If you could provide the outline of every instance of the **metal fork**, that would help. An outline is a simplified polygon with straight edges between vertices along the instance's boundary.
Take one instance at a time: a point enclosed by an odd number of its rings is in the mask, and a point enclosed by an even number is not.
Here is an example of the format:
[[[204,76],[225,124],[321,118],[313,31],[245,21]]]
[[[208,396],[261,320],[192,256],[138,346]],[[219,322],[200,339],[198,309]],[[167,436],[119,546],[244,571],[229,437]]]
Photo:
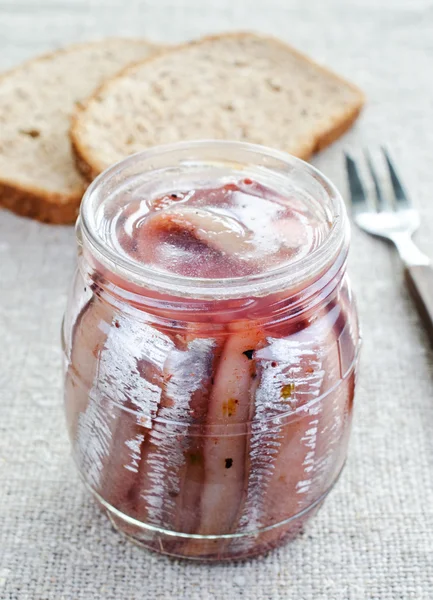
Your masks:
[[[388,196],[374,166],[370,153],[366,152],[366,163],[374,185],[374,194],[367,193],[360,174],[360,170],[355,161],[350,155],[346,154],[346,166],[350,190],[352,214],[357,225],[362,229],[370,234],[389,240],[395,245],[405,266],[405,273],[407,282],[432,343],[433,343],[433,270],[430,259],[421,252],[412,240],[412,236],[419,227],[420,223],[419,214],[413,207],[408,195],[403,186],[389,155],[386,149],[382,148],[389,175],[392,191]]]

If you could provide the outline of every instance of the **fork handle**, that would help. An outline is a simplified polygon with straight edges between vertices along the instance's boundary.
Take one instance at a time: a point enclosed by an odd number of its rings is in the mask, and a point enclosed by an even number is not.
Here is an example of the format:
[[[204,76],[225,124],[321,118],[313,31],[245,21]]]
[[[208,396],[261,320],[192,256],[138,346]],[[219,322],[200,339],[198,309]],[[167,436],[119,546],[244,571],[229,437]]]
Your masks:
[[[433,269],[431,265],[413,265],[407,266],[405,272],[408,285],[431,342],[433,345]]]

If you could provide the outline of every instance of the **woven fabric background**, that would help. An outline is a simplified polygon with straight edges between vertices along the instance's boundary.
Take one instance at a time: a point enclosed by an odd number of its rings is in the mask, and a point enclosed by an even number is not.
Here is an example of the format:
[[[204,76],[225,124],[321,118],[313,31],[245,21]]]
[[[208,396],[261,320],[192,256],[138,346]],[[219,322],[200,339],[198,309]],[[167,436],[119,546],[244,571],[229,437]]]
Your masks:
[[[0,211],[0,598],[7,600],[172,600],[365,600],[432,600],[433,592],[433,355],[404,284],[401,265],[391,247],[354,230],[350,269],[358,300],[364,340],[355,422],[347,468],[335,491],[302,537],[262,559],[242,563],[209,566],[176,561],[147,553],[128,543],[115,533],[84,491],[71,462],[62,409],[59,329],[75,258],[74,229],[46,226]],[[274,33],[358,83],[368,95],[368,105],[355,130],[313,161],[346,192],[341,150],[389,143],[423,219],[417,241],[433,259],[433,1],[427,0],[193,0],[0,0],[0,68],[7,68],[28,57],[66,43],[110,34],[143,35],[169,43],[225,29],[251,29]]]

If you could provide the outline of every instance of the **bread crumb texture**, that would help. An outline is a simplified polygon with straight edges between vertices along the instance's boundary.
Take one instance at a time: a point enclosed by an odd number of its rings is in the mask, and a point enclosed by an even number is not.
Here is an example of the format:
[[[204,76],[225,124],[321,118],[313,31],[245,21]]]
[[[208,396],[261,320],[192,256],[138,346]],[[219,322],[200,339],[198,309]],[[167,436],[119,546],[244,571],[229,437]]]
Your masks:
[[[231,139],[251,142],[278,148],[305,159],[341,135],[356,119],[365,100],[358,88],[279,41],[272,38],[245,33],[215,36],[172,49],[131,68],[106,83],[75,115],[71,132],[78,167],[87,178],[91,179],[110,165],[135,152],[156,145],[191,139]]]
[[[157,51],[157,47],[145,40],[106,39],[98,42],[76,45],[31,60],[0,76],[0,204],[22,215],[34,217],[47,222],[70,223],[75,220],[82,194],[85,188],[83,180],[76,168],[70,144],[69,133],[71,115],[91,93],[107,79],[113,76],[128,65],[148,57]]]

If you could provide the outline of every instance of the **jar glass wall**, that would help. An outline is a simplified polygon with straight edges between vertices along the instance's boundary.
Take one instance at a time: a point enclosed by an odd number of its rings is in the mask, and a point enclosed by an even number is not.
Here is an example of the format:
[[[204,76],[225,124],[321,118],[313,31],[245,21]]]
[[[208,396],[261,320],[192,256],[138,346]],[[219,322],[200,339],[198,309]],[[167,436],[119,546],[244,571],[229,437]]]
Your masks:
[[[356,310],[345,269],[348,246],[348,225],[343,202],[334,187],[311,166],[279,152],[247,144],[211,141],[180,144],[134,155],[105,172],[87,189],[78,224],[79,264],[71,290],[63,328],[65,359],[65,406],[74,459],[86,485],[119,530],[150,549],[177,556],[213,560],[240,558],[260,554],[294,536],[317,510],[336,481],[345,463],[352,411],[359,340]],[[230,179],[252,181],[305,198],[315,215],[327,224],[327,232],[318,245],[301,258],[263,272],[224,278],[189,277],[150,267],[118,250],[109,225],[110,210],[173,190],[212,185]]]

